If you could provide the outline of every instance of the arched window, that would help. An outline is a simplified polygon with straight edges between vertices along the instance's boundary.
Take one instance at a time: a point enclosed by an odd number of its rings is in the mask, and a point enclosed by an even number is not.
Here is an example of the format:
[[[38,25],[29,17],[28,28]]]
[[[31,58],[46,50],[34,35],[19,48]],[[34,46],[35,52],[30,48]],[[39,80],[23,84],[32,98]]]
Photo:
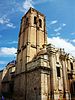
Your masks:
[[[38,23],[37,22],[36,20],[36,16],[34,16],[34,24]]]
[[[26,24],[28,24],[28,17],[26,17]]]
[[[42,21],[43,20],[39,19],[39,26],[42,27]]]
[[[71,68],[72,71],[73,69],[73,64],[74,63],[70,62]]]
[[[57,72],[57,77],[61,77],[60,72],[60,67],[57,66],[56,68]]]

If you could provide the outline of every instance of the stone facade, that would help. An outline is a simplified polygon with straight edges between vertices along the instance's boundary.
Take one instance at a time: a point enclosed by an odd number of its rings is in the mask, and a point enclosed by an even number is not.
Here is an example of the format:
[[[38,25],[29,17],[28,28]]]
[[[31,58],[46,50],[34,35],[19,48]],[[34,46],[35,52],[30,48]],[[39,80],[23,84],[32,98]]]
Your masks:
[[[3,69],[0,81],[1,81],[1,83],[0,90],[2,95],[6,97],[7,97],[11,96],[13,92],[14,82],[15,68],[15,61],[13,61],[9,62],[6,66],[7,67]]]
[[[65,98],[65,100],[70,100],[70,98],[75,98],[75,59],[68,54],[62,49],[58,49],[56,48],[51,44],[47,44],[47,38],[46,27],[45,16],[38,11],[32,8],[30,8],[28,12],[22,17],[20,30],[19,34],[18,45],[17,55],[16,66],[15,80],[14,87],[14,97],[12,97],[16,100],[57,100]]]

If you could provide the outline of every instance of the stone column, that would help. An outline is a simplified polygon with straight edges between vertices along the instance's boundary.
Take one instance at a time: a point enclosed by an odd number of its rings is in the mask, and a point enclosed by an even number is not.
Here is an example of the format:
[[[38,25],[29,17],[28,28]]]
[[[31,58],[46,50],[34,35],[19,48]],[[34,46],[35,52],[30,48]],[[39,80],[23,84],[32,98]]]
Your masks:
[[[31,31],[30,22],[29,24],[27,36],[27,52],[26,50],[27,54],[26,56],[27,58],[27,62],[31,61],[30,60],[29,57],[30,59],[30,43],[31,45],[30,36]],[[31,16],[29,16],[29,23],[31,19]]]
[[[62,69],[63,73],[62,71],[63,75],[63,80],[64,92],[64,98],[65,96],[66,100],[69,100],[69,95],[68,86],[68,82],[67,84],[68,80],[67,72],[66,65],[66,61],[64,60],[62,60]]]
[[[37,51],[38,53],[40,48],[39,45],[39,15],[37,11],[37,19],[36,32],[36,43]]]
[[[47,37],[46,26],[46,22],[44,17],[44,43],[46,46],[47,42]]]
[[[51,94],[50,97],[51,95],[51,100],[57,100],[58,98],[58,94],[56,94],[56,58],[55,57],[56,51],[54,47],[51,47],[51,44],[47,49],[49,56],[49,60],[51,71],[50,76],[50,80],[51,84],[50,82],[51,88]]]

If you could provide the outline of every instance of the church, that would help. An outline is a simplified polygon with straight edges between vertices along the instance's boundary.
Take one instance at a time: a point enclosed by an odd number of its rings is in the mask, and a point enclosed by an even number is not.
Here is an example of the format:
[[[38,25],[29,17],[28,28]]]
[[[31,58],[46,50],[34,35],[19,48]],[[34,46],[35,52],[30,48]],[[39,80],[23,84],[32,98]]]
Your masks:
[[[64,49],[62,49],[54,48],[56,47],[52,44],[48,44],[47,41],[46,22],[45,16],[41,13],[33,8],[30,8],[26,14],[22,17],[19,34],[18,39],[18,45],[16,63],[16,68],[14,86],[14,99],[17,100],[70,100],[74,99],[75,100],[75,58],[66,53],[65,53]]]

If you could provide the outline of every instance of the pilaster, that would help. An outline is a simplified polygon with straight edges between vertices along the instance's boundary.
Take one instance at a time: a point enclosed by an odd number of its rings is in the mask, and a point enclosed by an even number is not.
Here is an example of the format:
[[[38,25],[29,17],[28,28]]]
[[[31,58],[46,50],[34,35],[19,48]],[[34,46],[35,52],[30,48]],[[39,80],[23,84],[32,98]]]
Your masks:
[[[51,69],[51,73],[50,77],[51,81],[50,80],[51,84],[50,82],[51,87],[50,85],[51,89],[51,100],[57,100],[58,99],[58,95],[56,89],[56,61],[55,57],[56,51],[55,47],[51,44],[50,44],[48,45],[47,46],[47,50],[49,57],[49,61]]]
[[[60,52],[60,56],[62,67],[63,79],[63,88],[64,92],[63,90],[64,93],[63,97],[64,96],[65,99],[66,97],[66,100],[69,100],[69,92],[68,85],[68,81],[67,68],[66,55],[63,48],[62,50],[61,48]]]

